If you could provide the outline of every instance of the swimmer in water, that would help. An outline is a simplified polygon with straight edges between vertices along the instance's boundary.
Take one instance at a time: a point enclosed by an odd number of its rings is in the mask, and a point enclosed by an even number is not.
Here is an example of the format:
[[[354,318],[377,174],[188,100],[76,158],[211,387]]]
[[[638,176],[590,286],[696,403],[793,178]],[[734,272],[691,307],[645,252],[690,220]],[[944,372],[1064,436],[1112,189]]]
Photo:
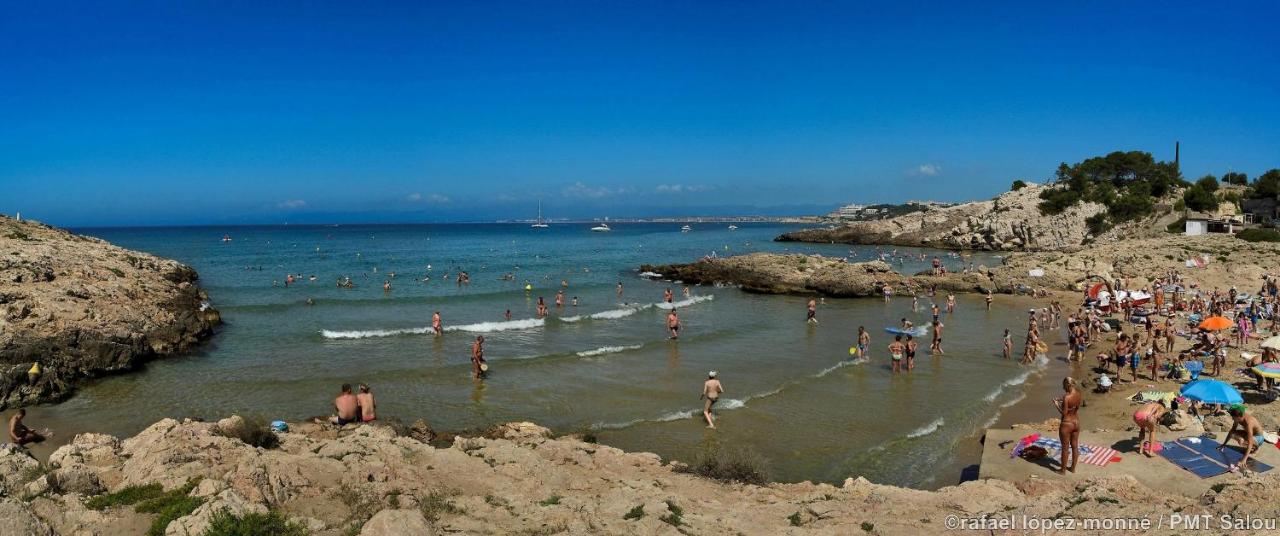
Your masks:
[[[435,311],[432,317],[432,326],[434,334],[438,337],[442,335],[442,320],[441,315],[439,311]]]
[[[807,322],[815,324],[819,322],[816,318],[816,308],[817,304],[816,300],[812,298],[808,300],[807,307]]]
[[[485,369],[484,348],[483,350],[484,339],[483,335],[479,335],[473,345],[471,358],[474,378],[483,379],[485,375],[484,367]]]
[[[504,318],[509,321],[512,317],[510,309],[506,309],[505,313]]]
[[[664,289],[664,299],[663,297],[665,303],[673,303],[673,293],[670,288]]]
[[[678,333],[680,329],[680,322],[676,310],[673,308],[667,316],[667,327],[670,332],[670,340],[674,340],[678,339]]]

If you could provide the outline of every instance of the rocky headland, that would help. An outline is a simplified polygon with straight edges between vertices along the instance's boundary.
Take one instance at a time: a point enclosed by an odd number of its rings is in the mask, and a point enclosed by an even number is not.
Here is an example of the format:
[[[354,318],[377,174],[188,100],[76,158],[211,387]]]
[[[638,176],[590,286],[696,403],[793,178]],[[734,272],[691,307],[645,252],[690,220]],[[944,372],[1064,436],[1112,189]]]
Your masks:
[[[196,284],[196,270],[178,262],[118,247],[99,239],[78,235],[43,224],[0,216],[0,408],[59,400],[70,395],[78,381],[133,368],[148,360],[185,352],[209,336],[220,321],[218,312],[208,306],[208,297]],[[37,363],[39,374],[29,374]]]
[[[1057,251],[1075,249],[1088,243],[1150,235],[1151,222],[1144,221],[1108,231],[1101,236],[1092,236],[1086,220],[1107,210],[1103,204],[1082,202],[1057,215],[1043,215],[1038,207],[1041,193],[1053,186],[1033,185],[1006,192],[993,199],[948,206],[932,206],[925,210],[883,220],[855,222],[830,228],[802,230],[781,235],[775,240],[801,242],[907,246],[963,250],[1019,251]]]
[[[548,430],[526,422],[498,426],[481,437],[455,437],[450,443],[428,443],[430,431],[422,424],[400,430],[386,425],[359,425],[338,430],[315,424],[293,424],[291,431],[273,435],[271,443],[244,430],[252,425],[235,416],[215,423],[164,419],[129,439],[86,433],[56,451],[44,465],[13,448],[0,449],[0,534],[37,535],[204,534],[216,515],[272,514],[288,519],[298,532],[321,535],[462,534],[915,534],[944,531],[950,517],[1027,515],[1042,518],[1156,518],[1168,512],[1273,516],[1280,497],[1280,474],[1252,475],[1194,498],[1145,487],[1127,475],[1076,482],[1034,479],[1016,483],[993,480],[973,481],[935,491],[922,491],[875,484],[851,477],[838,486],[808,483],[759,485],[717,481],[689,473],[685,466],[648,453],[629,453],[572,437],[553,438]],[[268,447],[250,445],[247,436]]]
[[[1081,291],[1088,280],[1122,278],[1139,287],[1171,271],[1177,271],[1187,280],[1211,288],[1261,284],[1261,277],[1270,271],[1280,251],[1279,244],[1248,242],[1224,235],[1183,236],[1166,235],[1161,237],[1147,238],[1093,245],[1084,250],[1010,253],[997,266],[976,266],[974,271],[933,275],[927,272],[903,275],[883,261],[857,262],[815,255],[758,253],[720,258],[704,258],[691,263],[641,266],[640,271],[658,273],[665,278],[692,284],[736,285],[745,291],[775,294],[818,294],[836,297],[880,296],[884,286],[891,286],[895,293],[911,293],[934,285],[939,291],[1017,294],[1029,294],[1038,290],[1072,292]],[[1185,261],[1198,259],[1202,267],[1188,268]]]

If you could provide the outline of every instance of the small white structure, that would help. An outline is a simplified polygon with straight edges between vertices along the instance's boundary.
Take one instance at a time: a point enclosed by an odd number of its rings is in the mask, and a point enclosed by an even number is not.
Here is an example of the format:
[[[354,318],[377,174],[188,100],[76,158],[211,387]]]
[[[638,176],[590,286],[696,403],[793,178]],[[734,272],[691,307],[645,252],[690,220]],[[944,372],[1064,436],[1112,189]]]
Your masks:
[[[1185,230],[1184,234],[1187,236],[1196,236],[1206,234],[1208,231],[1208,219],[1194,219],[1190,217],[1186,219],[1185,226]]]

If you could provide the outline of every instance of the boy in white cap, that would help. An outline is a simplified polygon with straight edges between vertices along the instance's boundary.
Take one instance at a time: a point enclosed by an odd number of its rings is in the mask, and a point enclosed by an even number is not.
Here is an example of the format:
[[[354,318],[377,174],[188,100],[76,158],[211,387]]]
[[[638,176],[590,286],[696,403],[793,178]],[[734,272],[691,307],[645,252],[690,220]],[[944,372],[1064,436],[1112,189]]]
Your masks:
[[[704,386],[699,400],[705,399],[703,414],[709,428],[715,428],[712,416],[711,409],[714,404],[723,392],[722,386],[720,382],[717,378],[717,372],[713,370],[708,373],[708,379],[704,382]]]

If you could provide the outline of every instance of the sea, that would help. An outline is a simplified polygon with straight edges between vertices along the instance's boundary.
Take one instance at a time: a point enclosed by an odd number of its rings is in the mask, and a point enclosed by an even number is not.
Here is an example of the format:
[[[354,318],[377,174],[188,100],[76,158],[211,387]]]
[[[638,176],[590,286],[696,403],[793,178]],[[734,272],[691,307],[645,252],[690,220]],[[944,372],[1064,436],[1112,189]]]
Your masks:
[[[63,442],[75,433],[93,431],[128,436],[165,417],[216,419],[235,413],[292,421],[330,414],[341,383],[367,383],[376,395],[378,416],[409,422],[422,419],[438,430],[476,430],[507,421],[533,421],[559,434],[590,433],[602,444],[689,462],[708,449],[729,446],[763,461],[772,480],[830,482],[861,476],[880,483],[926,488],[954,484],[973,456],[975,436],[1021,398],[1037,368],[999,358],[1002,330],[1022,327],[1026,305],[1000,299],[989,312],[980,295],[958,295],[955,313],[943,313],[945,355],[931,357],[923,340],[914,372],[892,374],[886,346],[893,337],[884,331],[905,319],[927,325],[931,302],[943,307],[945,297],[911,296],[822,300],[815,324],[805,322],[807,297],[752,294],[730,286],[692,286],[646,277],[638,267],[754,252],[819,254],[863,262],[884,255],[900,272],[924,271],[936,255],[952,270],[1001,261],[991,254],[958,255],[926,249],[773,242],[773,237],[798,227],[773,223],[695,223],[684,233],[680,223],[615,223],[609,233],[591,232],[592,223],[556,223],[543,230],[524,224],[469,224],[102,228],[75,231],[192,265],[224,322],[209,342],[190,354],[150,362],[139,370],[93,380],[67,401],[33,408],[28,422],[60,432]],[[701,417],[700,389],[710,370],[717,371],[726,391],[717,405],[717,429],[708,429]],[[490,373],[483,381],[471,378],[468,355],[473,340],[483,334]],[[684,325],[678,340],[668,340],[664,315],[674,305]],[[872,334],[869,355],[850,356],[860,325]],[[429,329],[432,313],[442,314],[445,333],[437,338]],[[545,318],[535,314],[540,297],[551,310]],[[675,292],[675,304],[662,303],[665,288]],[[564,292],[564,307],[555,306],[556,292]],[[302,275],[286,287],[288,274]],[[465,270],[471,283],[456,281]],[[347,277],[354,287],[338,286]]]

